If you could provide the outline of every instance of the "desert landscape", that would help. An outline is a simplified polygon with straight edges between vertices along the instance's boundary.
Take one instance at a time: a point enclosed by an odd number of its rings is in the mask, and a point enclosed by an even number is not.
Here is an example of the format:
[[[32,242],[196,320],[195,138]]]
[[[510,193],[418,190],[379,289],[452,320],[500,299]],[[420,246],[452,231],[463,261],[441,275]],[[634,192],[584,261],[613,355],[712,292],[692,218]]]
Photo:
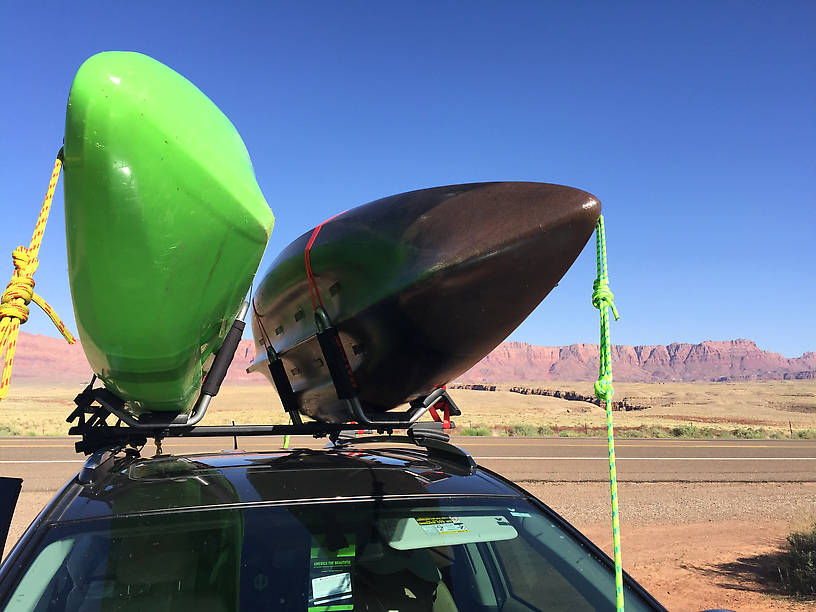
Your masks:
[[[706,340],[697,344],[677,343],[666,345],[613,345],[612,352],[615,380],[619,382],[737,382],[771,380],[816,380],[816,352],[809,351],[796,358],[788,358],[778,353],[762,350],[752,340],[736,339],[724,341]],[[462,383],[553,381],[594,381],[598,374],[598,346],[594,344],[575,344],[564,346],[538,346],[521,342],[504,342],[456,380]],[[90,375],[90,370],[80,344],[68,345],[61,339],[43,335],[20,332],[14,375],[16,381],[74,382]],[[228,374],[228,381],[238,383],[263,382],[260,374],[247,374],[246,369],[255,358],[256,349],[253,340],[243,339]]]
[[[76,397],[96,381],[83,349],[114,391],[150,409],[184,413],[198,397],[203,364],[221,376],[224,357],[243,339],[201,426],[288,424],[295,410],[278,368],[296,387],[298,406],[319,420],[345,420],[344,404],[326,401],[326,373],[332,370],[341,396],[359,396],[369,416],[424,397],[443,384],[458,408],[450,438],[482,467],[516,483],[553,508],[606,552],[671,611],[816,611],[816,342],[812,272],[816,177],[813,171],[816,2],[691,3],[610,2],[420,3],[307,3],[128,3],[125,16],[85,3],[15,3],[4,11],[4,142],[0,234],[0,358],[0,476],[25,480],[0,562],[37,514],[87,461],[68,432]],[[279,450],[285,440],[256,428],[209,439],[202,430],[149,440],[133,456]],[[593,392],[602,361],[601,396],[611,385],[622,548],[613,547],[607,413]],[[90,563],[66,564],[54,586],[76,586],[51,608],[70,609],[83,593],[108,589]],[[352,574],[319,575],[309,564],[313,608],[345,601]],[[218,581],[218,594],[267,589],[269,576],[241,571],[241,581]],[[128,580],[125,605],[158,583],[116,568]],[[273,366],[290,414],[263,373],[269,345],[283,358]],[[83,487],[91,505],[121,499],[116,487]],[[156,571],[164,586],[183,576],[166,562],[136,566]],[[291,447],[325,448],[327,438],[292,436]],[[400,595],[396,569],[381,564],[388,593]],[[100,431],[97,448],[122,435],[141,445],[140,434]],[[12,570],[0,579],[0,604],[9,600]],[[274,567],[287,586],[302,567]],[[243,329],[233,321],[245,299],[250,304]],[[267,530],[260,520],[244,531],[248,539]],[[133,546],[156,555],[164,540]],[[59,335],[67,329],[79,339],[71,346]],[[516,554],[511,563],[525,570],[531,563]]]
[[[639,409],[615,411],[615,426],[619,437],[712,437],[792,439],[816,439],[816,381],[758,381],[739,383],[615,383],[615,400],[635,405]],[[450,395],[465,413],[456,420],[460,430],[487,428],[489,432],[467,432],[476,435],[507,435],[509,431],[522,436],[523,427],[532,427],[524,435],[539,436],[538,428],[549,428],[547,435],[606,437],[606,413],[593,403],[543,395],[518,393],[510,389],[548,390],[564,394],[573,393],[589,396],[592,391],[592,382],[546,382],[521,385],[514,383],[496,383],[494,392],[450,386]],[[84,384],[53,383],[48,384],[25,380],[15,384],[8,398],[3,401],[0,431],[2,435],[61,436],[67,433],[66,415],[74,408],[73,400]],[[257,384],[227,384],[206,416],[208,425],[288,422],[279,399],[271,386],[262,380]]]
[[[631,477],[623,463],[619,469],[624,568],[671,610],[696,610],[718,607],[740,610],[809,610],[814,602],[784,596],[775,573],[787,534],[816,522],[816,477],[774,481],[725,478],[717,481],[679,477],[671,482]],[[617,355],[634,355],[628,369],[615,363],[619,381],[615,383],[615,426],[621,448],[660,437],[698,446],[721,440],[756,440],[755,447],[771,444],[809,444],[816,436],[816,380],[813,376],[812,352],[793,360],[760,351],[752,342],[736,341],[666,350],[663,369],[649,368],[663,351],[618,347]],[[450,386],[450,394],[464,413],[456,419],[455,442],[467,447],[487,437],[540,438],[542,443],[579,438],[605,438],[605,412],[591,401],[594,360],[590,349],[552,348],[506,343]],[[14,447],[7,439],[46,445],[48,436],[65,436],[73,398],[90,376],[79,347],[65,347],[55,339],[22,334],[19,363],[11,393],[0,407],[0,456],[7,457]],[[545,467],[537,477],[522,476],[514,480],[554,508],[609,553],[611,546],[608,511],[608,483],[601,478],[551,476]],[[244,370],[254,357],[254,347],[245,339],[224,388],[207,415],[206,424],[284,423],[288,420],[272,387],[260,376],[248,376]],[[27,479],[9,540],[14,541],[60,483]],[[709,361],[712,378],[704,379],[698,360]],[[2,465],[2,475],[14,475],[12,465]],[[78,466],[65,466],[65,479]],[[562,373],[572,380],[557,380]]]

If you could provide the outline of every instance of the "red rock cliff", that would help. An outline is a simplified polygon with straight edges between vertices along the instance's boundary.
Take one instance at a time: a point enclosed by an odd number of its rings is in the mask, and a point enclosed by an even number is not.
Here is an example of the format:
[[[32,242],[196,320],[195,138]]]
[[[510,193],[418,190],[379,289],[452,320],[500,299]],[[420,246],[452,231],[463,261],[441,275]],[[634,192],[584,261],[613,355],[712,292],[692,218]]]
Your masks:
[[[816,352],[807,352],[797,358],[787,358],[779,354],[759,349],[753,341],[740,339],[728,341],[707,341],[697,344],[672,344],[665,346],[613,346],[615,380],[636,382],[787,379],[794,378],[816,378]],[[597,378],[598,360],[598,346],[589,344],[576,344],[558,347],[537,346],[519,342],[504,342],[458,380],[465,382],[493,382],[563,380],[591,380]],[[68,346],[63,339],[20,332],[12,381],[70,382],[79,384],[90,379],[91,373],[80,344]],[[252,340],[242,340],[227,376],[227,382],[267,384],[265,378],[259,374],[247,374],[245,370],[255,357]]]

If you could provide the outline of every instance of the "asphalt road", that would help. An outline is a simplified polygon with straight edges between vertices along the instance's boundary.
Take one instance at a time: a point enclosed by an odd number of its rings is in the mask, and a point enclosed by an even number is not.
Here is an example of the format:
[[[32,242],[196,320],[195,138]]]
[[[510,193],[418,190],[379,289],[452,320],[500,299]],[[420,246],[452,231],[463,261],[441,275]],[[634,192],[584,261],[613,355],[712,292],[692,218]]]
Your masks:
[[[816,440],[629,440],[621,439],[616,444],[618,480],[626,482],[816,482]],[[457,437],[453,442],[467,449],[479,463],[515,481],[566,482],[599,482],[608,479],[607,441],[598,439],[543,438],[539,439]],[[84,458],[74,452],[72,438],[21,438],[0,438],[0,476],[16,476],[24,479],[24,491],[55,491],[71,478],[81,467]],[[163,453],[196,453],[233,449],[232,438],[188,439],[165,440]],[[281,437],[239,438],[239,448],[245,450],[275,450],[281,448]],[[326,442],[303,437],[293,439],[291,447],[322,448]],[[145,454],[156,452],[152,442],[145,448]]]

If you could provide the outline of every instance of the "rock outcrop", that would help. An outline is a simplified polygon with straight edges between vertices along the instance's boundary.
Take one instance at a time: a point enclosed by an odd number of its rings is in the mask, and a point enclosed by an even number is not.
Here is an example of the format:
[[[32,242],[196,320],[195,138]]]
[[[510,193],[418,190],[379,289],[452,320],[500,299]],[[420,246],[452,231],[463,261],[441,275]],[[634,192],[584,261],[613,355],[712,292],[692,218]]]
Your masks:
[[[816,352],[807,352],[797,358],[786,358],[780,354],[761,350],[752,340],[738,339],[729,341],[705,341],[698,344],[674,343],[669,345],[643,346],[614,345],[612,355],[616,380],[632,382],[763,380],[790,379],[806,379],[816,377]],[[598,346],[590,344],[576,344],[559,347],[546,347],[517,342],[505,342],[457,380],[465,382],[500,381],[592,380],[598,377]]]
[[[732,381],[749,380],[816,379],[816,352],[807,352],[797,358],[787,358],[779,354],[759,349],[753,341],[740,339],[718,342],[708,340],[698,344],[675,343],[665,346],[613,346],[615,380],[634,382],[688,381]],[[457,380],[464,383],[564,380],[571,381],[593,380],[597,377],[598,361],[598,346],[590,344],[576,344],[559,347],[537,346],[519,342],[504,342]],[[20,332],[12,381],[70,382],[79,384],[90,379],[91,373],[80,344],[67,345],[63,339]],[[247,374],[246,369],[255,357],[253,341],[246,339],[241,341],[227,376],[227,382],[268,384],[261,374]]]
[[[80,384],[89,381],[92,373],[79,342],[69,346],[64,339],[20,332],[17,345],[12,376],[12,386],[15,381],[46,382],[68,382]],[[227,375],[228,382],[245,383],[265,383],[266,379],[259,374],[247,374],[246,369],[256,356],[253,340],[246,339],[241,341]]]

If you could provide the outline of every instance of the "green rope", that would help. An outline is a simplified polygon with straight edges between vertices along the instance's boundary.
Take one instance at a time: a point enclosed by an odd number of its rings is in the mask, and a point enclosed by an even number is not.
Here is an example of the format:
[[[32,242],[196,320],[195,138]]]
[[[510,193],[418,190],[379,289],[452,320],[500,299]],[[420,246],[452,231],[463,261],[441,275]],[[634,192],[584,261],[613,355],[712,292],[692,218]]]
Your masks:
[[[623,612],[624,604],[617,487],[612,409],[612,400],[613,394],[611,360],[611,346],[608,309],[612,309],[615,320],[620,319],[613,300],[613,295],[608,286],[607,259],[604,220],[600,215],[596,228],[597,277],[593,284],[592,305],[600,310],[600,351],[599,380],[594,384],[596,396],[605,403],[607,420],[609,464],[611,499],[617,611]]]

